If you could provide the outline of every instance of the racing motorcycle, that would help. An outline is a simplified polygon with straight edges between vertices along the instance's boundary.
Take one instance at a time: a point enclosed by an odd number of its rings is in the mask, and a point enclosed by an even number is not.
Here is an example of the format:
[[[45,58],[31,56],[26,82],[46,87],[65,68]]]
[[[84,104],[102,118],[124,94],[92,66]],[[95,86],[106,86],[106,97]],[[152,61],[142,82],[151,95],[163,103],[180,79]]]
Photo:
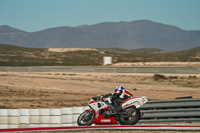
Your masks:
[[[121,102],[121,110],[119,111],[115,111],[115,107],[112,103],[113,94],[108,94],[110,95],[100,95],[91,99],[88,105],[90,108],[81,113],[77,120],[78,125],[81,126],[89,126],[93,124],[114,124],[129,125],[133,125],[137,123],[142,115],[139,110],[138,108],[146,103],[149,100],[145,97],[147,96],[137,97],[132,97],[126,100]]]

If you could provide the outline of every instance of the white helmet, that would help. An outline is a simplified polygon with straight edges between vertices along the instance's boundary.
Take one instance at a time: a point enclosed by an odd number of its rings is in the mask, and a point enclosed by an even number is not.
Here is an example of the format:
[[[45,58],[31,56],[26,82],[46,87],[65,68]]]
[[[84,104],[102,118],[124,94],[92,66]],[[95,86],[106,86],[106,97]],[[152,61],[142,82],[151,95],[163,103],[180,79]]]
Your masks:
[[[120,93],[121,91],[125,91],[125,88],[122,86],[118,86],[116,87],[114,92],[116,93]]]

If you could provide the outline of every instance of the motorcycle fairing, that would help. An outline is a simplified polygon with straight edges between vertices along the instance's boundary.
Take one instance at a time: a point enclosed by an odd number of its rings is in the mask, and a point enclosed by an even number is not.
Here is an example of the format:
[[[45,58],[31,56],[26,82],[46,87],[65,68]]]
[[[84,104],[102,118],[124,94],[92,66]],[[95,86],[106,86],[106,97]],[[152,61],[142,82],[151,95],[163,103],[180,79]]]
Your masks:
[[[102,110],[98,110],[95,115],[95,117],[93,123],[96,124],[118,124],[118,122],[113,118],[115,117],[110,117],[106,118],[99,112]],[[104,107],[106,108],[102,108],[104,109],[108,109],[108,107]]]
[[[121,103],[122,104],[122,108],[124,108],[124,109],[133,106],[131,107],[138,108],[146,103],[148,100],[145,96],[142,97],[133,97],[128,99]]]

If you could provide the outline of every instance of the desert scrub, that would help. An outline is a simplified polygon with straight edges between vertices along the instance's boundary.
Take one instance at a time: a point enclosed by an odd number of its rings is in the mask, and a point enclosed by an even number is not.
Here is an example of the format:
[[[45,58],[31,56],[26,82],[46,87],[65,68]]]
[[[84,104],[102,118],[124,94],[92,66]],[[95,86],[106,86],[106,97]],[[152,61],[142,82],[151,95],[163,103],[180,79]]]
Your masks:
[[[164,75],[158,74],[154,74],[153,79],[154,81],[158,81],[164,83],[166,83],[178,86],[187,87],[192,87],[196,88],[200,87],[200,79],[198,77],[194,76],[183,77],[173,76],[168,76],[168,77]]]
[[[167,79],[166,76],[159,74],[154,74],[153,79],[155,81],[166,80]]]
[[[196,62],[200,61],[200,59],[198,58],[194,58],[198,53],[197,48],[200,48],[199,47],[187,50],[182,51],[172,52],[168,51],[163,53],[162,50],[145,48],[144,49],[128,50],[116,48],[98,49],[98,51],[92,51],[90,50],[86,51],[82,51],[60,52],[62,53],[48,51],[47,49],[37,48],[28,48],[10,45],[4,44],[0,44],[0,51],[1,55],[0,66],[67,66],[65,65],[72,66],[83,66],[92,65],[90,66],[98,65],[102,65],[104,56],[109,56],[113,57],[113,63],[122,62],[143,62],[144,65],[146,61],[147,62],[178,62],[183,61]]]
[[[134,91],[137,91],[137,88],[133,88]]]

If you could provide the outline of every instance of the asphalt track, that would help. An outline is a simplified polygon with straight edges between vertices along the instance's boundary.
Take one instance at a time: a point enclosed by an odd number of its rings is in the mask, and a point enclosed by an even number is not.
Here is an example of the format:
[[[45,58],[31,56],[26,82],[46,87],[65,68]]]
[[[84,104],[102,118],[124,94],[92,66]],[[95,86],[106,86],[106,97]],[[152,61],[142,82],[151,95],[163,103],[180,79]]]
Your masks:
[[[58,66],[38,66],[20,67],[4,66],[0,66],[0,72],[86,72],[109,73],[166,73],[185,74],[200,74],[200,68],[184,67],[115,67],[95,66],[97,67],[87,66],[72,67]]]
[[[126,125],[122,126],[116,125],[118,126],[78,126],[60,127],[48,127],[30,128],[22,128],[4,129],[0,129],[0,132],[26,132],[43,131],[75,131],[79,131],[96,130],[117,130],[115,129],[124,130],[153,130],[157,131],[155,130],[161,131],[159,130],[168,131],[174,131],[172,130],[179,131],[200,131],[200,126],[196,126],[178,125],[142,125],[130,126]]]

